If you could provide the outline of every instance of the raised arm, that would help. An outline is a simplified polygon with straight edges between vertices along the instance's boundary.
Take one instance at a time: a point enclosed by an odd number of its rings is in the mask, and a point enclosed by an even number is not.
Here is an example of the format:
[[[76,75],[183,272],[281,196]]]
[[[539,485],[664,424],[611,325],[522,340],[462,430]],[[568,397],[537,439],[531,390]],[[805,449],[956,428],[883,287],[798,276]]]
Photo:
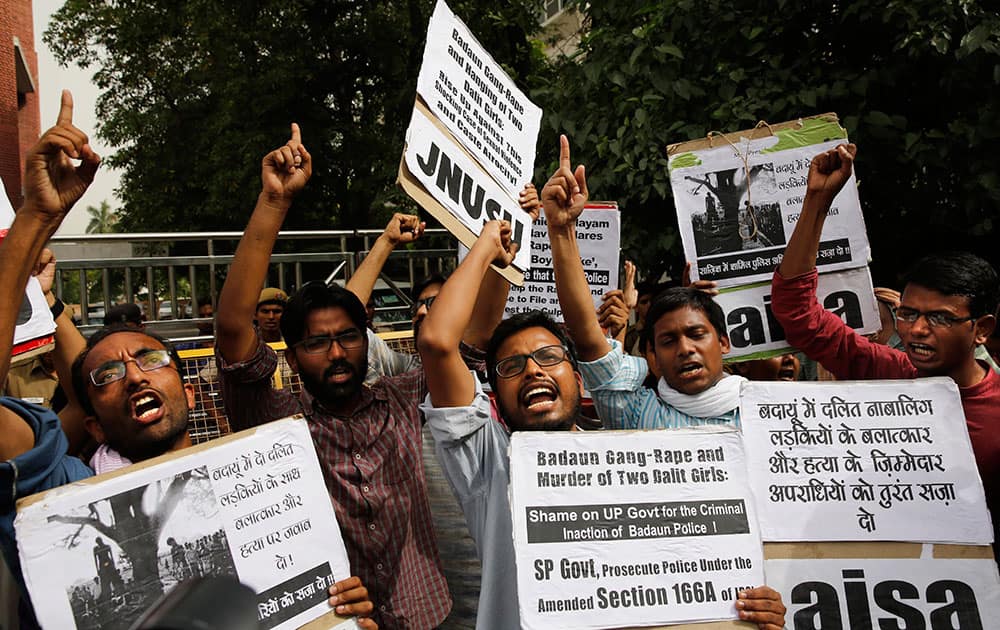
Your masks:
[[[26,285],[47,240],[56,230],[71,207],[80,198],[94,178],[100,159],[89,145],[87,135],[72,125],[73,101],[69,91],[63,91],[61,106],[56,125],[47,131],[26,156],[24,182],[25,204],[16,215],[13,224],[0,245],[0,382],[5,381],[9,369],[18,310],[22,303]],[[13,412],[0,407],[0,460],[12,459],[34,446],[34,435],[30,427]],[[80,160],[79,166],[73,160]]]
[[[494,331],[502,320],[510,289],[510,283],[496,271],[490,271],[483,280],[475,304],[472,317],[463,337],[463,341],[466,345],[484,350]],[[524,186],[519,198],[520,207],[529,214],[533,223],[540,216],[541,206],[535,186],[529,183]]]
[[[576,347],[580,361],[593,361],[607,354],[611,348],[600,327],[584,271],[575,234],[576,222],[588,198],[589,193],[587,187],[584,166],[580,165],[574,172],[571,168],[569,140],[563,134],[560,138],[560,166],[544,186],[542,193],[542,202],[548,226],[558,296],[565,323]]]
[[[69,312],[64,308],[60,308],[60,312],[55,318],[56,330],[54,335],[55,343],[52,356],[60,384],[67,397],[68,403],[59,413],[62,428],[69,442],[69,454],[75,454],[83,447],[88,435],[83,421],[87,415],[77,400],[75,389],[72,385],[71,367],[73,362],[86,346],[86,341],[73,322]],[[57,300],[52,291],[56,270],[56,258],[50,249],[46,248],[42,251],[33,274],[37,279],[50,309],[55,307]]]
[[[850,178],[856,153],[856,146],[852,144],[843,144],[814,157],[810,165],[807,183],[807,189],[800,214],[778,270],[782,277],[788,279],[808,272],[815,268],[822,229],[833,200]]]
[[[492,221],[484,225],[483,230],[467,256],[443,286],[421,327],[418,345],[433,406],[437,408],[466,406],[472,402],[475,394],[475,386],[469,370],[461,356],[459,345],[472,315],[476,296],[491,263],[506,267],[513,259],[510,224],[506,222]]]
[[[297,124],[291,123],[291,139],[283,146],[267,154],[262,161],[262,189],[252,215],[238,247],[220,295],[216,320],[217,342],[220,354],[227,363],[236,363],[249,358],[257,346],[257,338],[252,323],[260,290],[266,278],[271,254],[281,226],[294,197],[304,186],[311,175],[312,164],[310,155],[302,143],[300,130]]]
[[[616,289],[606,292],[602,297],[602,303],[597,310],[598,321],[602,329],[606,330],[609,337],[618,341],[624,346],[625,335],[628,323],[629,309],[626,304],[623,290]]]
[[[397,245],[410,243],[416,240],[423,234],[426,224],[420,221],[418,216],[399,213],[395,213],[383,232],[378,238],[365,258],[347,283],[346,288],[357,296],[362,304],[367,304],[369,298],[380,273],[387,259]]]

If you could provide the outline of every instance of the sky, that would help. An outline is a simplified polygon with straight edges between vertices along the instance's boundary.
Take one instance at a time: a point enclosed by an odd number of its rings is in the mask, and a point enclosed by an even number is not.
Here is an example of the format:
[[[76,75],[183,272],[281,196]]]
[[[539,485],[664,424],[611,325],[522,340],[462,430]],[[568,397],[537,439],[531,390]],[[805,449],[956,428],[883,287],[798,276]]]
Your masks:
[[[70,89],[74,98],[74,124],[89,135],[92,148],[102,157],[111,153],[111,148],[96,138],[96,102],[100,91],[92,82],[93,69],[81,70],[75,66],[61,68],[41,38],[52,16],[63,4],[63,0],[33,0],[35,49],[38,57],[38,76],[36,80],[40,98],[41,127],[42,131],[54,124],[58,113],[61,89]],[[58,231],[58,235],[83,234],[89,220],[86,206],[98,206],[106,199],[113,210],[120,205],[113,191],[119,186],[120,172],[101,167],[92,185],[71,211]]]

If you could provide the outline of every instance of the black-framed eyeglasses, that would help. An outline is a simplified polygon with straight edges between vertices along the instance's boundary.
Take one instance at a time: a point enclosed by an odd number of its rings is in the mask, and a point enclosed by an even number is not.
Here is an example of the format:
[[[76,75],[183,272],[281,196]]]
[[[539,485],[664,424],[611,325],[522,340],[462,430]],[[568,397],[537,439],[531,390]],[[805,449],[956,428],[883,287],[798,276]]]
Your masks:
[[[416,300],[412,306],[412,315],[416,315],[419,310],[421,305],[425,307],[429,310],[437,295],[425,298]]]
[[[134,359],[110,361],[103,364],[91,371],[89,375],[91,381],[95,386],[100,387],[122,380],[126,375],[128,363],[134,363],[142,372],[150,372],[170,365],[172,357],[169,351],[164,349],[148,349],[137,354]]]
[[[925,317],[929,326],[935,328],[949,328],[956,324],[968,321],[974,321],[979,318],[974,316],[960,317],[955,317],[942,312],[923,312],[908,307],[900,306],[895,310],[895,317],[898,322],[904,322],[908,324],[914,324],[921,316]]]
[[[295,345],[302,348],[308,354],[318,354],[328,352],[334,342],[338,343],[342,349],[347,350],[354,349],[362,346],[366,335],[361,331],[355,328],[336,335],[317,336],[306,338]]]
[[[548,345],[537,349],[530,354],[523,354],[507,357],[498,362],[494,368],[496,375],[502,378],[512,378],[522,373],[526,366],[529,356],[538,366],[545,367],[553,366],[568,359],[568,349],[561,345]]]

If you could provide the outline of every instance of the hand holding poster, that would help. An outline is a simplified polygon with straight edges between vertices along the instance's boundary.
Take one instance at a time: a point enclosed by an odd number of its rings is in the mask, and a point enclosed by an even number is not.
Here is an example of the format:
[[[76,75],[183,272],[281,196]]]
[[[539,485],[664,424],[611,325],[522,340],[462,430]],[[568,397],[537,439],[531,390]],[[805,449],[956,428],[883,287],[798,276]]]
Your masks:
[[[691,278],[717,281],[720,287],[736,286],[767,280],[780,263],[787,242],[798,218],[805,192],[809,166],[814,156],[849,140],[833,113],[792,122],[668,146],[670,177],[686,259],[692,262]],[[824,226],[817,261],[820,272],[866,266],[870,252],[855,179],[853,175],[833,202]]]
[[[20,500],[15,525],[23,574],[40,623],[44,628],[125,629],[162,594],[183,580],[206,575],[233,575],[257,593],[257,612],[262,628],[294,629],[329,612],[327,587],[351,574],[346,553],[306,423],[300,418],[276,422],[119,471]]]
[[[714,427],[710,429],[632,432],[554,433],[515,432],[511,439],[511,501],[520,611],[523,628],[611,628],[736,618],[734,599],[739,590],[763,584],[762,554],[754,511],[746,482],[742,442],[736,430]]]
[[[620,249],[620,216],[616,202],[589,202],[576,222],[577,239],[582,261],[596,310],[602,303],[602,297],[606,292],[618,288],[619,282],[618,276]],[[525,274],[525,284],[520,287],[511,287],[505,311],[505,317],[531,310],[541,310],[560,322],[563,320],[556,292],[554,271],[546,221],[543,212],[531,226],[530,270]]]
[[[957,385],[947,377],[910,380],[821,383],[746,382],[743,387],[740,410],[751,485],[759,507],[762,538],[768,541],[871,541],[882,540],[984,544],[993,541],[993,531],[971,446]]]

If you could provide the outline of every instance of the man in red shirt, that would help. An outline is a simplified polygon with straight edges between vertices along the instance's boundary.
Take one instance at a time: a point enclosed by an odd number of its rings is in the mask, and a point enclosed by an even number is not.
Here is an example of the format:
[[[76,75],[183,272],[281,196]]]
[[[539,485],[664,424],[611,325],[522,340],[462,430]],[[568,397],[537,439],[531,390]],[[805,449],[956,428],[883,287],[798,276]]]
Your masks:
[[[772,306],[775,317],[786,332],[788,342],[825,367],[839,379],[882,379],[948,376],[958,384],[973,450],[985,489],[987,505],[994,516],[995,541],[1000,535],[996,528],[1000,507],[1000,379],[988,366],[974,359],[975,348],[989,338],[995,327],[998,298],[997,272],[984,260],[969,253],[951,253],[929,256],[918,261],[906,276],[906,283],[896,315],[896,327],[905,351],[874,343],[847,326],[840,318],[824,310],[816,300],[817,271],[816,260],[823,224],[835,196],[850,178],[856,149],[853,145],[842,145],[816,156],[811,163],[802,211],[772,284]]]

